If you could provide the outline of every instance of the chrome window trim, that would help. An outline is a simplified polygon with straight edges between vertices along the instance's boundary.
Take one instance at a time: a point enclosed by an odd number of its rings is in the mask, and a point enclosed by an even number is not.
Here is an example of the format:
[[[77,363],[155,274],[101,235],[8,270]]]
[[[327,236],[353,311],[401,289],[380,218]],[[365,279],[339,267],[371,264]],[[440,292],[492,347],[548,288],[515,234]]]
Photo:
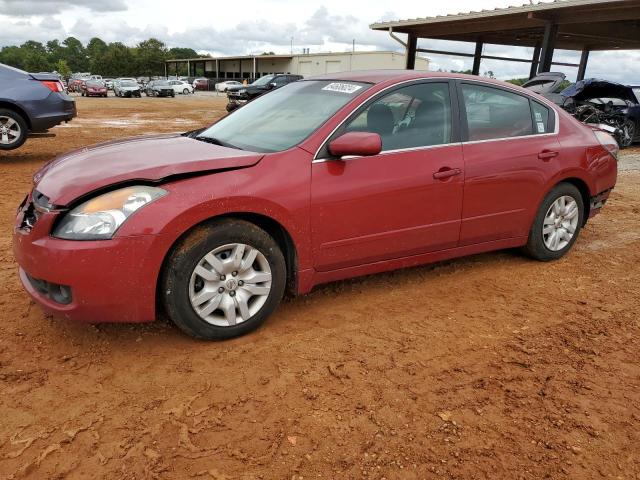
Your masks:
[[[459,145],[457,146],[461,146],[463,142],[455,142],[451,143],[414,147],[410,147],[406,148],[383,151],[378,154],[373,156],[381,156],[398,153],[407,152],[430,150]],[[361,156],[345,156],[338,159],[332,158],[314,159],[311,163],[322,163],[330,161],[346,161],[361,158],[368,158]]]
[[[328,141],[341,126],[359,109],[368,101],[389,89],[409,83],[419,83],[420,81],[427,80],[436,83],[440,80],[447,82],[452,80],[479,84],[486,87],[506,90],[527,98],[537,102],[552,110],[555,118],[554,127],[554,132],[511,137],[504,137],[481,140],[457,142],[437,145],[390,150],[381,152],[376,156],[407,151],[412,151],[430,149],[449,146],[513,140],[527,138],[535,138],[559,135],[559,114],[555,105],[548,105],[547,100],[543,101],[534,98],[506,85],[496,85],[482,80],[451,77],[427,77],[407,80],[388,86],[359,103],[346,118],[339,123],[322,142],[314,155],[312,163],[323,163],[329,161],[346,160],[350,160],[364,157],[358,156],[345,156],[340,159],[330,158],[318,158],[318,155]]]

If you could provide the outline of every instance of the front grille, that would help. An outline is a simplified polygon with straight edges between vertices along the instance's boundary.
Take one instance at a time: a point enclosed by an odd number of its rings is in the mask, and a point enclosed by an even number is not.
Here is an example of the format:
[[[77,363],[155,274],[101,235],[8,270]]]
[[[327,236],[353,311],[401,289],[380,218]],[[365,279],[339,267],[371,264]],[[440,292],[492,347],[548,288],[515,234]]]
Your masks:
[[[67,286],[51,283],[41,279],[37,279],[25,272],[25,274],[30,283],[35,290],[42,295],[47,297],[57,303],[64,305],[70,304],[72,300],[71,288]]]

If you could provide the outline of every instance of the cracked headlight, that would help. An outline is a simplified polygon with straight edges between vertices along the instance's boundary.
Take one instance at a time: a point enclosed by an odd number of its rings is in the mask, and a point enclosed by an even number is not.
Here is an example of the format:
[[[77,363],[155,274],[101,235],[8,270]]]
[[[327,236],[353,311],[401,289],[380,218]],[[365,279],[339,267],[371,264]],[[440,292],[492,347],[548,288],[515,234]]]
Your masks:
[[[53,236],[61,239],[80,240],[100,240],[112,238],[120,226],[135,212],[146,205],[165,195],[166,191],[160,188],[140,185],[124,188],[100,195],[81,204],[66,214],[54,229]]]

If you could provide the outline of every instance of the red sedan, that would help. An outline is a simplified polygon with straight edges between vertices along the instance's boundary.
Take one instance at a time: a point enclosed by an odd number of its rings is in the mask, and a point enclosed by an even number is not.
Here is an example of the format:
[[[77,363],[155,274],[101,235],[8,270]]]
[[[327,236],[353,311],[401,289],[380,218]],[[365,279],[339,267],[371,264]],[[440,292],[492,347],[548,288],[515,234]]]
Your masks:
[[[94,96],[103,97],[107,98],[108,94],[106,85],[101,81],[88,80],[82,83],[81,88],[82,96],[86,96],[89,97]]]
[[[73,319],[92,322],[143,322],[155,320],[159,304],[182,330],[198,338],[219,339],[240,335],[257,327],[274,311],[286,290],[300,295],[325,282],[500,249],[522,247],[529,256],[542,261],[556,260],[570,251],[586,221],[601,210],[616,182],[618,147],[610,135],[585,126],[540,96],[509,84],[471,76],[405,71],[379,71],[334,74],[296,82],[259,98],[207,128],[184,134],[141,137],[102,144],[65,154],[42,168],[34,177],[34,188],[20,206],[15,225],[14,250],[25,289],[46,309]]]

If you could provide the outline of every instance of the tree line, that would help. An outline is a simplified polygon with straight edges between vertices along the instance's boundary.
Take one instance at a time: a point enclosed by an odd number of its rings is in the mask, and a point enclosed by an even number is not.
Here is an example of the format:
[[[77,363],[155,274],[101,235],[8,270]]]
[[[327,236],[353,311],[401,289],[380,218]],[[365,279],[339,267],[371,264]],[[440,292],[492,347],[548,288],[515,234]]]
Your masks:
[[[143,41],[132,47],[119,42],[107,43],[95,36],[85,45],[75,37],[68,37],[61,42],[56,39],[43,43],[30,40],[18,46],[6,46],[0,49],[0,62],[30,72],[57,72],[65,78],[76,72],[88,72],[106,77],[127,76],[149,76],[164,75],[164,61],[170,59],[203,57],[191,48],[167,48],[164,43],[154,38]],[[186,74],[186,66],[185,71],[179,74]]]

